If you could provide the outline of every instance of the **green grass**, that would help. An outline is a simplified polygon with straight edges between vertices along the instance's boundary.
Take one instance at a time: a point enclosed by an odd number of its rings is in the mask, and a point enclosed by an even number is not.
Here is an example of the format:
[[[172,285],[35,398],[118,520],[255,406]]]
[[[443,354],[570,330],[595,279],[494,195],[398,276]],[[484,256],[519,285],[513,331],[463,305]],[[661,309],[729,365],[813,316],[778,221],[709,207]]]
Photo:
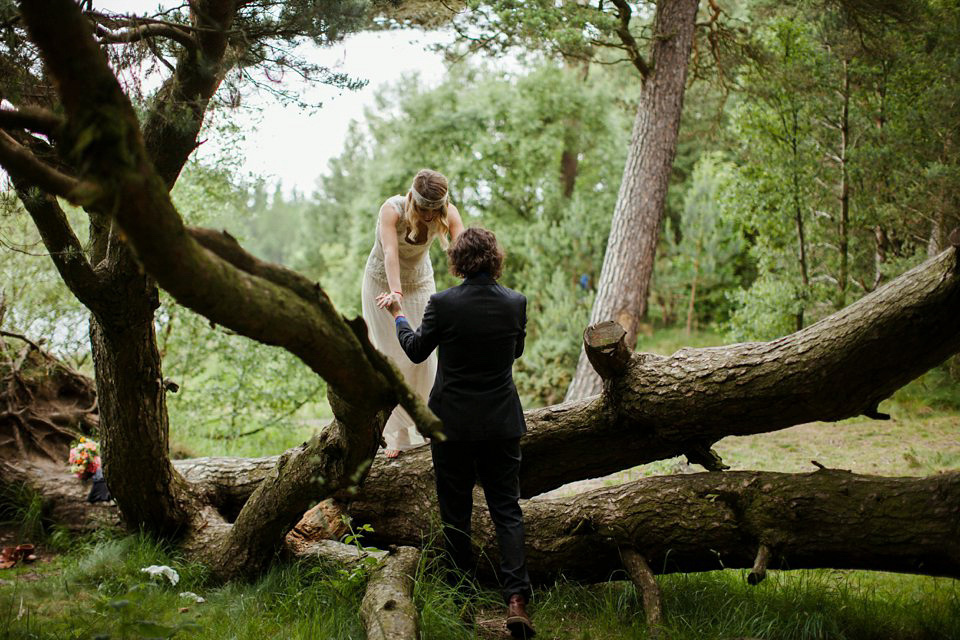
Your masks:
[[[203,566],[187,562],[168,549],[138,536],[81,544],[75,550],[43,566],[33,565],[15,569],[6,575],[8,581],[0,590],[0,638],[53,638],[64,639],[173,637],[202,639],[323,638],[364,638],[363,629],[357,611],[364,587],[363,580],[350,580],[333,567],[280,564],[255,582],[211,586]],[[174,587],[166,578],[154,579],[139,570],[152,564],[167,565],[178,571],[181,580]],[[199,604],[179,594],[190,591],[207,600]]]
[[[728,571],[660,576],[658,580],[662,592],[664,612],[663,638],[676,640],[750,638],[855,640],[873,638],[914,640],[957,637],[960,632],[960,586],[953,580],[876,573],[825,571],[773,572],[759,586],[748,586],[745,571]],[[561,582],[539,598],[534,619],[541,637],[589,639],[640,639],[649,637],[634,584],[619,580],[595,587]]]
[[[0,589],[0,638],[72,639],[168,637],[202,639],[364,638],[358,610],[364,587],[363,576],[352,576],[333,567],[296,563],[279,565],[255,582],[212,585],[202,566],[186,562],[168,548],[138,536],[77,543],[72,551],[47,564],[13,569]],[[954,580],[882,573],[827,571],[770,572],[768,579],[756,587],[746,585],[746,571],[727,571],[659,576],[665,616],[662,638],[675,640],[749,638],[796,640],[839,639],[935,640],[960,637],[960,583]],[[540,638],[591,640],[648,638],[648,632],[635,588],[630,582],[619,580],[600,585],[581,585],[563,581],[536,592],[532,610]],[[461,640],[498,637],[488,630],[503,614],[498,593],[466,584],[448,585],[434,556],[426,553],[417,573],[414,596],[421,615],[422,640]],[[176,586],[149,577],[139,570],[151,564],[165,564],[179,571],[181,580]],[[478,625],[469,628],[460,621],[466,607],[475,608]],[[189,590],[207,599],[199,604],[178,595]]]
[[[170,419],[171,454],[176,458],[211,456],[255,457],[279,454],[306,441],[326,425],[333,415],[326,400],[322,399],[302,407],[294,414],[269,425],[247,431],[238,429],[236,434],[230,435],[219,432],[214,424],[199,428]]]

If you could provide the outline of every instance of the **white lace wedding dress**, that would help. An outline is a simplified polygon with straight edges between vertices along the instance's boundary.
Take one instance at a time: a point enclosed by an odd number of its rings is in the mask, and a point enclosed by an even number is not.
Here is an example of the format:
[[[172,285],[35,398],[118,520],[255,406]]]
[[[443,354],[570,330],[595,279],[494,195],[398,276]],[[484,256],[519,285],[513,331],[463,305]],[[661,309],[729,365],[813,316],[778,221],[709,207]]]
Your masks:
[[[413,364],[401,348],[397,339],[394,319],[386,310],[377,308],[375,301],[378,295],[390,290],[384,266],[384,256],[378,215],[374,245],[366,264],[362,286],[362,312],[373,345],[392,359],[402,373],[408,385],[426,400],[434,382],[437,366],[436,351],[425,362]],[[404,313],[413,328],[419,328],[429,296],[436,292],[433,269],[429,256],[429,248],[437,234],[431,224],[427,239],[421,244],[415,244],[408,239],[411,232],[403,217],[404,196],[399,195],[388,198],[387,203],[396,207],[401,216],[397,224],[398,252]],[[417,446],[426,442],[416,430],[412,420],[405,410],[398,406],[389,417],[384,430],[387,449],[402,450]]]

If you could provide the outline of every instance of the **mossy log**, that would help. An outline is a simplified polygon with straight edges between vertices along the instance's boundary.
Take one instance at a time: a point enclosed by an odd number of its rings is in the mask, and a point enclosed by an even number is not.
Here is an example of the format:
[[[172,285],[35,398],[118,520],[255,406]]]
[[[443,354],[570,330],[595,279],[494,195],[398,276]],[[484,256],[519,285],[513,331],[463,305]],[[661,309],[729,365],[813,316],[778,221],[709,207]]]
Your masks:
[[[410,547],[402,547],[381,560],[379,565],[371,572],[360,610],[367,634],[367,640],[416,640],[418,636],[418,614],[413,602],[413,591],[414,581],[420,556],[420,550]]]

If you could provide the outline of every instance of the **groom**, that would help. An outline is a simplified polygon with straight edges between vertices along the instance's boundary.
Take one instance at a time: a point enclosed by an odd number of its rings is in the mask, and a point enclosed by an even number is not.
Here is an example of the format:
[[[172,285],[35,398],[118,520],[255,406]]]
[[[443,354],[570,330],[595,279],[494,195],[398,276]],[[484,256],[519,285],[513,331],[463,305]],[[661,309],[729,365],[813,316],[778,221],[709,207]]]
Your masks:
[[[519,504],[520,437],[526,430],[521,405],[512,377],[512,362],[523,353],[526,321],[526,297],[497,283],[505,256],[492,232],[478,228],[465,229],[448,251],[451,273],[464,279],[463,284],[432,295],[419,328],[413,331],[395,297],[385,306],[395,316],[398,339],[407,356],[416,364],[424,360],[438,347],[438,368],[428,407],[443,421],[446,441],[431,443],[439,506],[448,550],[456,567],[469,573],[475,567],[470,536],[473,488],[479,478],[496,531],[500,551],[502,591],[508,607],[506,624],[515,638],[531,638],[535,632],[525,608],[531,594],[530,581],[525,565],[523,517]]]

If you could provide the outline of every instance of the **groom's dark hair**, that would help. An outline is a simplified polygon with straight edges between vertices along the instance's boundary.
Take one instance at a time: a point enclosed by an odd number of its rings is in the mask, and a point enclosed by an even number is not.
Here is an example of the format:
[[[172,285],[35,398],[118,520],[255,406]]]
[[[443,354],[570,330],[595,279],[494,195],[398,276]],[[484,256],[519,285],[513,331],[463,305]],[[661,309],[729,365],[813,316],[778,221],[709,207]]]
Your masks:
[[[505,254],[492,232],[482,228],[474,227],[463,231],[447,251],[450,270],[453,275],[460,277],[468,277],[484,272],[495,279],[500,277]]]

